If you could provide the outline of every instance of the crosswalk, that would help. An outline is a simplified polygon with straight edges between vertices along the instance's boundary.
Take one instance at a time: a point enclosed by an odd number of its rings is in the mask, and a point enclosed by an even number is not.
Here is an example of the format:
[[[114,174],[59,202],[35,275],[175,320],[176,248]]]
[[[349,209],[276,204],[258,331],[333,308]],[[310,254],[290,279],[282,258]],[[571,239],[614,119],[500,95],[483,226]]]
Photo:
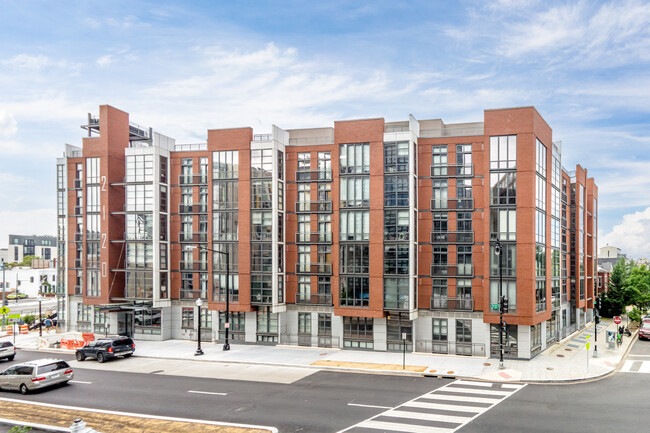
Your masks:
[[[650,373],[650,361],[630,360],[626,360],[624,364],[620,370],[620,372],[635,373],[643,373],[647,374]]]
[[[359,433],[384,432],[432,433],[447,433],[452,432],[463,426],[526,386],[525,384],[504,384],[498,383],[458,380],[418,397],[399,406],[388,410],[339,432]]]

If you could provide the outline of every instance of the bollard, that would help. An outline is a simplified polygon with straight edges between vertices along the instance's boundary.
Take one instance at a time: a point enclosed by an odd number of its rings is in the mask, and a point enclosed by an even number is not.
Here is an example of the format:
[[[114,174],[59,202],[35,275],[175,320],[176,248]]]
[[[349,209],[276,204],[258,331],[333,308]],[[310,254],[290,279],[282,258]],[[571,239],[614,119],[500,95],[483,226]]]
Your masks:
[[[69,431],[72,433],[100,433],[95,430],[86,426],[86,422],[79,418],[80,419],[75,419],[72,425],[70,426]]]

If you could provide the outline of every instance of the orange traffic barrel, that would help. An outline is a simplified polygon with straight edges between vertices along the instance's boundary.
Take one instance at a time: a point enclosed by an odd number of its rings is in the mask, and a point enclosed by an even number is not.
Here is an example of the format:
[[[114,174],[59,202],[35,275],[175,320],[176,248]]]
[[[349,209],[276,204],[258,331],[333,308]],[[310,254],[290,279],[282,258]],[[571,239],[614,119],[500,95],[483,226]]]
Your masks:
[[[28,334],[29,330],[29,326],[26,324],[20,326],[20,334]]]
[[[6,331],[7,335],[13,335],[13,330],[14,326],[12,323],[11,325],[6,327]]]

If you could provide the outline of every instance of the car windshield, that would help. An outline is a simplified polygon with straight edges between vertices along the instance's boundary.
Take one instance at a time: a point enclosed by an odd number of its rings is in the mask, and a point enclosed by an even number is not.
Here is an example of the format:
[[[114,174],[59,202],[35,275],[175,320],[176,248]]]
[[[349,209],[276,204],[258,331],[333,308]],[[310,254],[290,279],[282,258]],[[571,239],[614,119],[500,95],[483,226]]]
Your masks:
[[[4,342],[0,342],[0,348],[11,347],[14,345],[12,343],[7,341],[2,341]]]
[[[67,368],[69,367],[67,363],[64,361],[59,361],[51,364],[43,365],[45,366],[40,366],[38,369],[39,374],[41,374]]]
[[[643,329],[650,329],[650,322],[644,322],[642,326]]]

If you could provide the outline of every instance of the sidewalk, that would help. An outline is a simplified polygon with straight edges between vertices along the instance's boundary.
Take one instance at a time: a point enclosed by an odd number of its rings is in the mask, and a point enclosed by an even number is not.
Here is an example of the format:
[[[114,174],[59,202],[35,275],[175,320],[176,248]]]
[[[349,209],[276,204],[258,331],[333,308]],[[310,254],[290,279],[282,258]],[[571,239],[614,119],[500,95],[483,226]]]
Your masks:
[[[150,341],[136,340],[136,350],[134,357],[153,358],[207,362],[246,364],[329,370],[385,373],[416,376],[437,376],[505,382],[510,381],[533,383],[556,383],[580,381],[603,377],[614,371],[636,336],[624,338],[621,348],[608,349],[605,330],[616,330],[616,325],[609,319],[604,319],[599,326],[597,342],[598,357],[594,358],[594,324],[551,346],[531,360],[504,360],[504,369],[499,369],[499,359],[417,353],[407,353],[403,359],[403,353],[328,349],[320,348],[231,344],[231,350],[224,352],[220,343],[202,343],[203,356],[194,356],[198,343],[185,340]],[[38,334],[31,331],[28,335],[16,335],[16,346],[25,349],[38,349]],[[590,336],[590,351],[586,350],[586,336]],[[72,352],[60,349],[42,349],[46,351]],[[0,334],[2,340],[12,338]]]

